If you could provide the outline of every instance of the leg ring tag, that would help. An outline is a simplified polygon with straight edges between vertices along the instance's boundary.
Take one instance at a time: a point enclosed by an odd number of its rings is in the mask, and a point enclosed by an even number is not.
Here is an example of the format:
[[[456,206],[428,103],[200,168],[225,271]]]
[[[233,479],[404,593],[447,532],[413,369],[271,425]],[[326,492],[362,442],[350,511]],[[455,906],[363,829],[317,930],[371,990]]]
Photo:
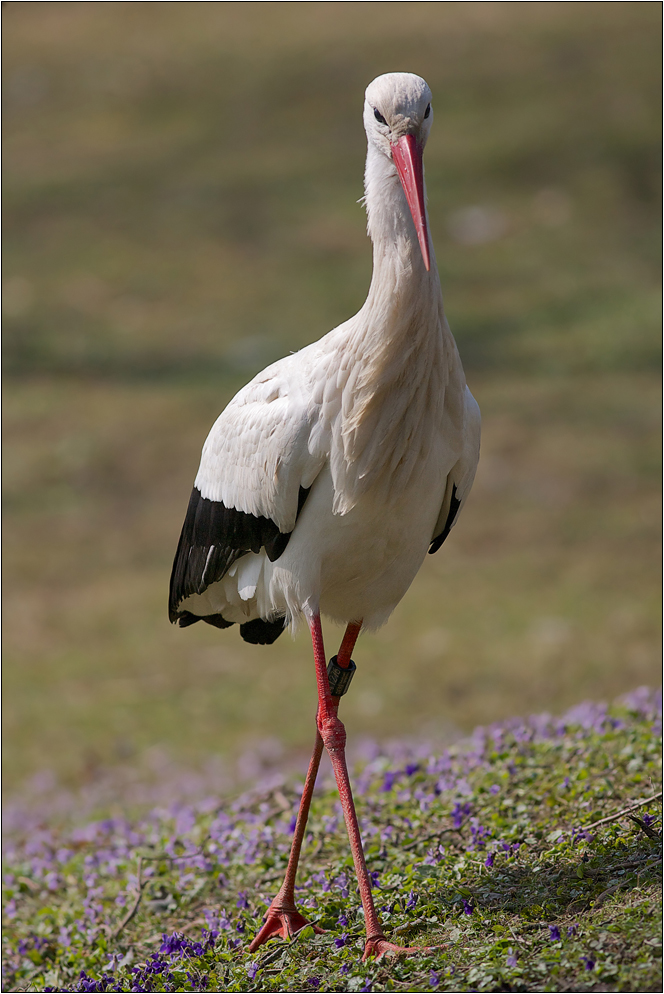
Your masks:
[[[347,668],[340,667],[337,663],[337,656],[335,655],[330,660],[327,667],[331,695],[337,697],[343,696],[347,691],[349,687],[356,669],[356,665],[351,659]]]

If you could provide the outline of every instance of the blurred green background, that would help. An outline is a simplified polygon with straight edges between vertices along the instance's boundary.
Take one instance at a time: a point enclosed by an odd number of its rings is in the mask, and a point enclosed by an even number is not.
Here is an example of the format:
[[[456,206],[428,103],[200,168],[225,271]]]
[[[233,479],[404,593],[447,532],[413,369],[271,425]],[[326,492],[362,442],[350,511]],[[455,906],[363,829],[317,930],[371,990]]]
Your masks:
[[[309,750],[316,694],[307,635],[262,649],[204,625],[182,631],[168,626],[165,603],[171,562],[205,433],[232,394],[266,363],[319,337],[361,307],[370,279],[371,255],[360,205],[365,141],[361,118],[364,86],[378,73],[404,69],[424,75],[434,92],[435,124],[425,158],[431,222],[449,319],[484,420],[482,458],[474,490],[457,528],[440,553],[428,561],[386,628],[358,644],[358,677],[342,708],[350,737],[445,736],[516,713],[560,709],[585,697],[606,698],[659,678],[660,3],[24,3],[4,3],[5,191],[4,317],[5,425],[5,787],[11,790],[44,767],[76,786],[119,764],[145,765],[156,749],[194,767],[214,753],[233,763],[253,743],[278,762]],[[328,650],[340,634],[328,626]]]

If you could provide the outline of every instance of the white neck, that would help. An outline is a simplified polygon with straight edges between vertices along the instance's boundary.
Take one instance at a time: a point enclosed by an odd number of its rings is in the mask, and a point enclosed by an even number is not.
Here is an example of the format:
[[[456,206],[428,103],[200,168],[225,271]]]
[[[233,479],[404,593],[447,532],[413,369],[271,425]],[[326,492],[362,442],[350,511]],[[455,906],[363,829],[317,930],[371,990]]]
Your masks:
[[[395,498],[404,489],[420,457],[424,458],[439,423],[451,374],[457,391],[463,379],[456,348],[445,322],[440,284],[432,246],[430,246],[431,270],[426,271],[410,210],[393,162],[369,143],[365,176],[365,200],[368,216],[368,230],[373,242],[374,264],[372,279],[366,302],[357,315],[338,331],[344,335],[344,381],[335,432],[339,445],[331,465],[336,489],[335,511],[346,512],[362,492],[376,485]]]
[[[433,248],[430,241],[431,269],[428,273],[425,267],[414,224],[394,162],[369,142],[365,172],[365,201],[368,218],[368,231],[373,243],[374,268],[369,298],[378,285],[382,291],[391,284],[399,294],[409,288],[419,296],[423,292],[428,296],[439,296],[440,290]]]
[[[365,202],[368,218],[368,231],[373,243],[373,270],[371,283],[365,304],[357,316],[356,336],[364,346],[359,348],[366,366],[367,381],[377,386],[390,374],[390,368],[400,376],[404,360],[408,359],[413,379],[427,377],[442,343],[444,317],[442,296],[433,248],[430,243],[431,270],[426,271],[413,220],[394,163],[369,142],[365,174]]]

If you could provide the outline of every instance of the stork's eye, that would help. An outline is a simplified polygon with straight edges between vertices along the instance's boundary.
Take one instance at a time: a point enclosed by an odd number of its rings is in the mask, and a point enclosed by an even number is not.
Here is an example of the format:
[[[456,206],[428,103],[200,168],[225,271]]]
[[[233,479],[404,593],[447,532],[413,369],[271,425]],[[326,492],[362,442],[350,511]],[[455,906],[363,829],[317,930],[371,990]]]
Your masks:
[[[424,119],[426,119],[430,116],[431,106],[429,103],[424,114]]]
[[[376,109],[374,109],[374,113],[375,119],[379,122],[384,125],[388,125],[386,120],[380,112]]]

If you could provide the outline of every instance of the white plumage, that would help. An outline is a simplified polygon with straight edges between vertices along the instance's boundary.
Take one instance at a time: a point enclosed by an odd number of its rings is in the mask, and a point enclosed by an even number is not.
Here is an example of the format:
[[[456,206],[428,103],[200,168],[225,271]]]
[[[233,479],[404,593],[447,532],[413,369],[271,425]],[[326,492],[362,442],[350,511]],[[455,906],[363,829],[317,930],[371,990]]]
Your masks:
[[[339,623],[360,620],[371,629],[383,624],[407,590],[432,543],[445,537],[470,491],[479,455],[480,414],[466,383],[457,349],[444,315],[441,290],[423,205],[420,227],[408,199],[396,148],[424,148],[431,124],[430,90],[420,76],[395,72],[378,78],[367,88],[364,115],[368,144],[365,178],[365,200],[375,265],[367,301],[358,313],[317,342],[269,366],[240,391],[221,414],[206,440],[190,508],[173,569],[170,618],[183,624],[206,618],[214,624],[283,620],[293,625],[320,612]],[[271,636],[250,641],[272,641],[281,628],[274,628]]]

